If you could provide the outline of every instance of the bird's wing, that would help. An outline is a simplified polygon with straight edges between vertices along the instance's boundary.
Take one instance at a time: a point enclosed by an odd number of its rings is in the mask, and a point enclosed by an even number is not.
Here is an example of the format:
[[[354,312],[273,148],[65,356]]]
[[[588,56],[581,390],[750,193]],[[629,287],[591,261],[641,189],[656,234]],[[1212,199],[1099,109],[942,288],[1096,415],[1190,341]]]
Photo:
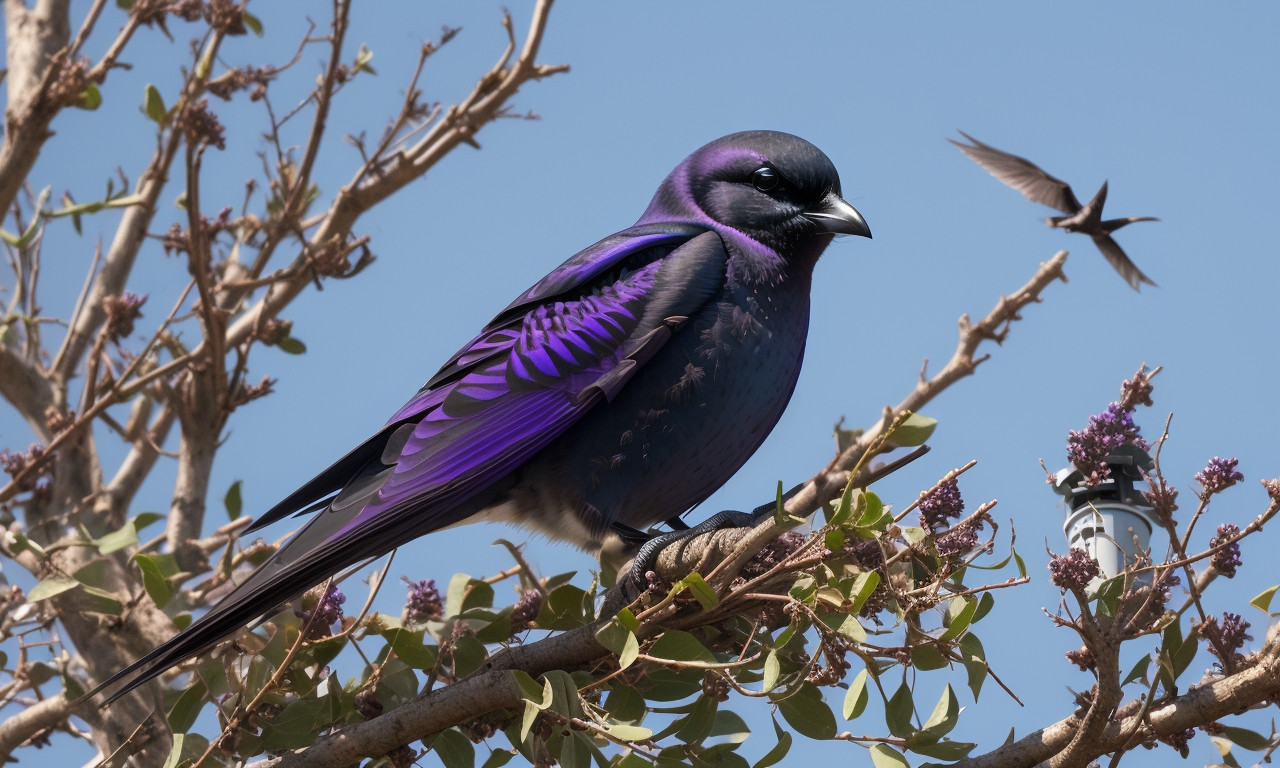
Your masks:
[[[971,159],[999,180],[1015,189],[1034,202],[1040,203],[1068,214],[1073,214],[1080,210],[1081,205],[1067,183],[1049,174],[1039,167],[1026,159],[997,149],[959,131],[973,145],[968,145],[948,139]]]
[[[321,475],[309,485],[314,493],[343,479],[343,488],[263,565],[194,624],[90,692],[124,681],[108,702],[177,663],[199,653],[313,585],[351,565],[382,554],[415,537],[466,520],[506,487],[504,479],[596,406],[613,398],[627,382],[724,284],[727,256],[718,235],[704,231],[694,237],[684,231],[665,238],[639,236],[629,246],[613,237],[593,247],[603,266],[580,253],[521,297],[446,365],[427,388],[401,409],[383,431]],[[303,507],[321,500],[296,495]]]
[[[384,458],[394,458],[405,445],[403,425],[421,420],[422,415],[434,410],[452,394],[459,379],[489,366],[504,364],[512,351],[512,335],[520,328],[526,314],[543,303],[571,301],[591,292],[597,284],[605,284],[629,264],[645,264],[657,261],[704,232],[704,228],[691,225],[667,224],[633,227],[611,236],[576,254],[522,294],[489,323],[478,335],[451,357],[417,394],[392,416],[381,430],[260,516],[245,532],[251,532],[291,515],[308,513],[323,506],[367,465],[376,461],[381,470]],[[554,335],[546,340],[554,347],[565,340]],[[478,386],[474,380],[464,391]]]
[[[1135,291],[1140,290],[1140,284],[1145,283],[1158,288],[1155,283],[1138,268],[1111,236],[1104,234],[1092,235],[1093,241],[1107,260]]]

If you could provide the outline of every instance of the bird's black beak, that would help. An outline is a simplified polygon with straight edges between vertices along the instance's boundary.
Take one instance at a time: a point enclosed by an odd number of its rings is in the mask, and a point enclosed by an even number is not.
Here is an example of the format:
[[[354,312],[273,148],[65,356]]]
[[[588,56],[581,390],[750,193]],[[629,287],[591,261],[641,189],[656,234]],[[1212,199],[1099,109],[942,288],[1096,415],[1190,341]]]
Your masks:
[[[872,234],[862,215],[850,204],[834,192],[829,192],[815,210],[807,211],[802,215],[818,224],[824,231],[836,234],[849,234],[871,238]]]

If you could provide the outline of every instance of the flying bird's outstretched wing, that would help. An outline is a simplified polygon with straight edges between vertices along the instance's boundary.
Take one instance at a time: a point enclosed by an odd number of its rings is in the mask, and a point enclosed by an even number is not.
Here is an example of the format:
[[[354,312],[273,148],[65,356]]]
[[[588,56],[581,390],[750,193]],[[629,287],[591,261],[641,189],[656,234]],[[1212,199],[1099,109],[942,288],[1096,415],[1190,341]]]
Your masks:
[[[1092,240],[1109,263],[1126,281],[1135,291],[1139,289],[1142,282],[1158,288],[1155,283],[1139,269],[1109,234],[1093,234]]]
[[[296,513],[322,509],[254,573],[190,627],[101,684],[96,691],[123,681],[108,702],[179,662],[210,648],[229,633],[262,617],[311,586],[349,566],[379,556],[416,537],[458,523],[479,512],[513,484],[513,472],[599,404],[612,400],[640,368],[673,337],[686,317],[699,311],[723,282],[727,257],[719,236],[697,225],[642,225],[625,230],[576,255],[513,302],[456,355],[378,433],[264,515],[255,528]]]
[[[1029,160],[997,149],[976,139],[961,130],[961,134],[973,144],[967,145],[948,138],[949,142],[958,147],[968,157],[1002,182],[1018,191],[1030,200],[1050,207],[1070,215],[1080,210],[1082,206],[1067,183],[1049,174]]]

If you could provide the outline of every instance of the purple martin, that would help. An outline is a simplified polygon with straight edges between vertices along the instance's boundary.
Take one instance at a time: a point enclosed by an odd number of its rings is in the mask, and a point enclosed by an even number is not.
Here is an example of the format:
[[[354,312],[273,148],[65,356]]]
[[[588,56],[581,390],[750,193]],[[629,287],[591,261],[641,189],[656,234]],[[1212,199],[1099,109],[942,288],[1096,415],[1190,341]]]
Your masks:
[[[841,197],[840,176],[825,154],[799,137],[766,130],[727,135],[695,151],[667,176],[638,222],[574,255],[510,303],[426,383],[378,432],[261,516],[250,531],[292,515],[313,513],[304,526],[261,566],[186,629],[102,683],[90,695],[114,687],[107,703],[267,615],[321,581],[432,531],[474,520],[502,520],[607,556],[636,544],[625,536],[690,511],[728,480],[755,451],[780,418],[797,382],[806,342],[813,265],[836,234],[872,236],[863,216]]]
[[[1107,260],[1136,292],[1142,283],[1157,286],[1129,258],[1111,236],[1113,232],[1131,223],[1141,221],[1159,221],[1154,217],[1132,217],[1102,220],[1101,215],[1107,192],[1106,180],[1092,200],[1082,206],[1067,183],[1054,177],[1026,159],[1001,151],[959,131],[972,145],[963,144],[951,139],[947,140],[996,178],[1023,194],[1027,198],[1067,214],[1063,216],[1045,218],[1047,226],[1088,234]]]

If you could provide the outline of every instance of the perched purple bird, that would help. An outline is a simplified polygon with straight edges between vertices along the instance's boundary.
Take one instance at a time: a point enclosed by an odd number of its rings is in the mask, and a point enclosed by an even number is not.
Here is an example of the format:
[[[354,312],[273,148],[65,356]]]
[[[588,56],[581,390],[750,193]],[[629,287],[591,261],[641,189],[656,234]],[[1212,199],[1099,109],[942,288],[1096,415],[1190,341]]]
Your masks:
[[[1137,221],[1159,221],[1154,217],[1131,217],[1103,220],[1101,216],[1108,189],[1106,180],[1092,200],[1082,206],[1067,183],[1054,177],[1026,159],[995,148],[959,131],[972,145],[947,139],[971,159],[999,180],[1015,189],[1029,199],[1069,215],[1045,218],[1048,226],[1089,235],[1106,259],[1136,292],[1142,283],[1157,286],[1132,261],[1111,236],[1114,231]]]
[[[707,498],[749,458],[778,421],[798,379],[806,339],[812,269],[835,233],[871,236],[862,215],[842,198],[838,174],[829,159],[813,145],[788,133],[753,131],[725,136],[695,151],[666,178],[638,223],[581,251],[518,297],[442,368],[380,431],[259,518],[250,531],[293,514],[316,514],[275,554],[191,626],[98,686],[90,695],[118,684],[107,703],[262,617],[326,578],[432,531],[469,520],[509,521],[589,550],[620,549],[621,536],[679,516]]]

